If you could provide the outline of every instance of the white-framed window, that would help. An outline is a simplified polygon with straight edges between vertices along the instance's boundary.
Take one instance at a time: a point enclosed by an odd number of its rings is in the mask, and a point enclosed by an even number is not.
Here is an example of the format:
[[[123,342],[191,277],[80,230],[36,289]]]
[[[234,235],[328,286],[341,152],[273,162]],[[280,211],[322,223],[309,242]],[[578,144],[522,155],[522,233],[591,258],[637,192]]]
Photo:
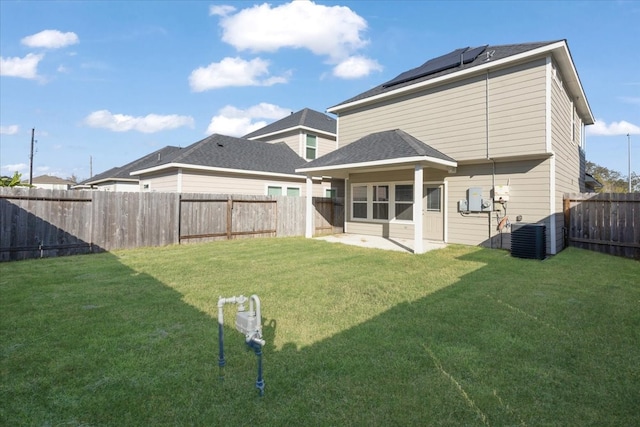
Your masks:
[[[279,196],[285,195],[288,196],[301,196],[301,188],[297,186],[290,186],[275,184],[271,185],[267,185],[266,195]]]
[[[426,210],[433,212],[439,212],[442,210],[441,201],[441,186],[429,186],[425,185],[423,189],[423,193],[427,198],[427,203]]]
[[[317,137],[316,135],[306,134],[305,149],[305,159],[310,160],[312,160],[316,158],[317,152]]]
[[[414,203],[413,184],[404,183],[381,183],[353,184],[351,187],[351,218],[355,220],[362,220],[375,222],[400,221],[413,221],[413,207]]]
[[[389,193],[389,185],[373,185],[372,209],[373,219],[378,220],[389,220],[389,202],[390,198]]]
[[[357,185],[352,187],[352,217],[359,219],[368,219],[368,214],[367,185]]]
[[[396,219],[400,220],[413,221],[413,203],[414,193],[412,184],[399,184],[395,186],[395,215]]]
[[[335,199],[337,196],[337,189],[333,188],[324,188],[324,197],[326,198],[330,198]]]

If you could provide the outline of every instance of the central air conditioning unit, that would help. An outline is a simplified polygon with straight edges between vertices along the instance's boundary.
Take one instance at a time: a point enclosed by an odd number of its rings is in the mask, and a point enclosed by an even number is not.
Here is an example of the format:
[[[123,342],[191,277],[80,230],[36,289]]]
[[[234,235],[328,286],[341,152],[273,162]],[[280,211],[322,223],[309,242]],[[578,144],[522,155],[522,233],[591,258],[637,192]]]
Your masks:
[[[511,232],[511,255],[519,258],[536,259],[543,260],[546,256],[546,226],[543,224],[513,224]]]

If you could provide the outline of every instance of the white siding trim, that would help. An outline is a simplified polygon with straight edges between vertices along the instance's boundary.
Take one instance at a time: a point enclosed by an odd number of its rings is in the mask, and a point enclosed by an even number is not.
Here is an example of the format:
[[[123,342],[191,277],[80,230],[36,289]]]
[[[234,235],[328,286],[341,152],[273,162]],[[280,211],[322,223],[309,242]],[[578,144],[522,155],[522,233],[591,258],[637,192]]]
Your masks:
[[[553,65],[551,56],[546,56],[546,69],[545,108],[545,134],[546,152],[548,153],[552,152],[552,91]]]
[[[448,183],[445,177],[443,184],[443,189],[444,193],[443,198],[443,208],[444,222],[443,226],[444,228],[443,239],[446,244],[448,241]]]
[[[313,238],[313,230],[314,226],[313,221],[314,217],[313,213],[314,213],[312,197],[313,187],[313,182],[311,177],[307,175],[306,180],[306,202],[305,225],[305,238]]]
[[[550,161],[549,178],[549,230],[550,250],[551,254],[556,254],[556,220],[555,216],[556,192],[556,162],[555,155],[552,148],[552,90],[553,68],[552,58],[549,54],[546,59],[546,66],[545,121],[545,141],[546,151],[551,154]]]
[[[414,204],[413,208],[414,228],[414,253],[419,254],[424,253],[423,232],[423,178],[424,174],[422,165],[416,165],[414,172]]]
[[[550,254],[557,254],[556,233],[556,214],[555,210],[556,198],[556,160],[555,155],[550,158],[550,189],[549,193],[550,215],[549,214],[550,220],[550,229],[549,233],[550,237]]]
[[[178,168],[177,175],[177,192],[180,193],[182,192],[182,186],[183,170],[182,168]]]

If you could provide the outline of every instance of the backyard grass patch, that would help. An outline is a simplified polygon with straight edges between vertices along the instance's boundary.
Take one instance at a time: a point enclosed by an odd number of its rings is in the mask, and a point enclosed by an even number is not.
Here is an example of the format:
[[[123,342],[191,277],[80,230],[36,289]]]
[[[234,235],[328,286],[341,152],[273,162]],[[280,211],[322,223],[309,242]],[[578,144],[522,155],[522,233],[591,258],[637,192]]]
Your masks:
[[[570,248],[544,261],[517,259],[502,251],[455,245],[421,255],[361,248],[300,238],[252,239],[123,251],[94,255],[0,263],[0,425],[381,425],[559,425],[639,425],[640,391],[640,262]],[[233,306],[225,308],[226,380],[217,378],[217,298],[256,293],[261,299],[266,347],[264,351],[265,396],[259,397],[255,388],[256,358],[233,327]]]

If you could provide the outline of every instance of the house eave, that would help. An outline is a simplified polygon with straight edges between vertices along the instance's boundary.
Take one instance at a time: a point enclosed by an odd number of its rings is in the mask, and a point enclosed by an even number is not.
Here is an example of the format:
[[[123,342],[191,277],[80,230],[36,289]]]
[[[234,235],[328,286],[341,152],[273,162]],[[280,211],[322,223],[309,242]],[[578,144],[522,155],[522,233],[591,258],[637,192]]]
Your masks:
[[[300,126],[296,126],[268,133],[257,135],[246,139],[253,140],[259,140],[265,138],[276,136],[284,133],[301,130],[310,132],[319,135],[323,135],[328,136],[335,139],[337,135],[334,133],[329,132],[313,128],[307,126],[303,126],[299,125]]]
[[[97,185],[106,183],[110,182],[119,183],[117,182],[132,183],[138,183],[139,181],[138,179],[134,178],[103,178],[105,179],[100,179],[93,181],[88,181],[83,184],[90,185]]]
[[[301,168],[296,169],[296,172],[303,173],[310,175],[317,175],[341,177],[348,175],[347,171],[351,173],[355,172],[400,169],[414,167],[417,165],[450,171],[454,171],[457,167],[457,162],[425,156],[409,157],[374,161],[325,166],[321,167]]]
[[[226,168],[198,165],[178,163],[170,163],[145,169],[131,172],[131,175],[142,175],[172,169],[180,169],[178,168],[193,170],[224,173],[247,175],[256,175],[261,176],[283,178],[299,180],[303,180],[305,177],[298,175],[261,171]]]

